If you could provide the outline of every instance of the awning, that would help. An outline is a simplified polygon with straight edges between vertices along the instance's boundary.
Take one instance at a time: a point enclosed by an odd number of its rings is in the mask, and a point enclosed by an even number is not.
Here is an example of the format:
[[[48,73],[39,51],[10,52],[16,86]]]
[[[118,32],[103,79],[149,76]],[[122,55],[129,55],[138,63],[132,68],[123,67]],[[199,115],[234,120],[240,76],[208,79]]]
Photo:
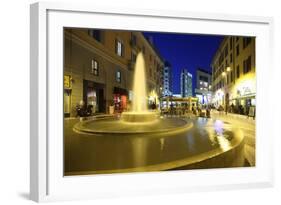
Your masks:
[[[128,91],[125,89],[117,87],[114,87],[113,94],[127,95],[128,95]]]

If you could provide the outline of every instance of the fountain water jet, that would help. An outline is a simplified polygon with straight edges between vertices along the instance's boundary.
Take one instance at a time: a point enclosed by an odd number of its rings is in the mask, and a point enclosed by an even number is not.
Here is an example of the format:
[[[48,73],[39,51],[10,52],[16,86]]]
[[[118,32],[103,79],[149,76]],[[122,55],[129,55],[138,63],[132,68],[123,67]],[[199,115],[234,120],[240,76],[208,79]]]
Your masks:
[[[123,112],[121,115],[121,120],[125,122],[149,122],[156,121],[158,116],[156,112],[148,111],[147,104],[147,95],[146,84],[147,86],[146,79],[146,75],[145,71],[146,71],[144,58],[142,52],[139,52],[137,56],[136,60],[134,76],[133,87],[133,92],[132,111],[130,112]]]

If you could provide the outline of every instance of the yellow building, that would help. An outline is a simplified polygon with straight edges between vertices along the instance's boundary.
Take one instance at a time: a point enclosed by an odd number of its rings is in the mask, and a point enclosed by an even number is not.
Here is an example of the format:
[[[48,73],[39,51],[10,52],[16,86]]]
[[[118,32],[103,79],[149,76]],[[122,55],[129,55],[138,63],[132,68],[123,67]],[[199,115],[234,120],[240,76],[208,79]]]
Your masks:
[[[212,80],[213,98],[213,102],[217,107],[221,105],[226,109],[231,112],[243,114],[247,114],[249,106],[255,106],[256,86],[256,74],[255,76],[256,68],[255,63],[256,59],[255,54],[255,38],[253,37],[228,36],[223,39],[213,59],[211,64],[212,70]]]
[[[93,112],[108,113],[110,106],[114,106],[115,111],[121,112],[129,108],[132,94],[132,85],[135,61],[137,53],[142,51],[144,55],[146,64],[147,86],[149,93],[160,95],[163,82],[162,75],[164,64],[163,60],[150,42],[145,38],[141,32],[118,31],[108,30],[86,29],[66,28],[64,31],[64,108],[65,116],[76,116],[76,106],[80,104],[89,105],[93,106]]]

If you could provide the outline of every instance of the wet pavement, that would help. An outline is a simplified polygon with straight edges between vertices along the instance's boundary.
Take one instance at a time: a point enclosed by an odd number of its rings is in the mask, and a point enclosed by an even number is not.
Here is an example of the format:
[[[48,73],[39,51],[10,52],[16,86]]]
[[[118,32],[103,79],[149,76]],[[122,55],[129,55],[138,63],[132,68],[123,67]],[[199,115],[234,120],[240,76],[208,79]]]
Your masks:
[[[254,119],[252,118],[248,118],[247,116],[243,116],[235,114],[227,114],[227,116],[224,112],[220,114],[218,113],[220,112],[212,111],[211,115],[213,120],[218,119],[219,119],[230,124],[237,126],[243,132],[245,140],[245,146],[244,150],[245,154],[245,157],[248,162],[250,166],[255,166],[256,162],[256,151],[255,147],[256,143],[256,124]]]
[[[238,141],[233,133],[238,128],[225,121],[203,118],[195,118],[191,119],[185,119],[194,125],[188,132],[173,133],[174,135],[167,134],[151,135],[136,134],[128,135],[111,135],[95,134],[79,133],[74,131],[73,126],[80,121],[77,119],[68,119],[64,121],[64,137],[65,175],[125,172],[136,171],[168,170],[176,168],[183,163],[190,163],[191,161],[186,159],[198,160],[204,159],[221,154],[230,150],[237,145]]]

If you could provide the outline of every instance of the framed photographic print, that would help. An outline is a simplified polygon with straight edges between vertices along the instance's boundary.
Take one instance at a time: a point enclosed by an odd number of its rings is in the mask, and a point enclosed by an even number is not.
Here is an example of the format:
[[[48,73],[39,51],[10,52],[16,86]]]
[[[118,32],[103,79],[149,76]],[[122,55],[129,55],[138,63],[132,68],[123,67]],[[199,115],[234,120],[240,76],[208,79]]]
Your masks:
[[[50,3],[36,3],[31,6],[31,165],[31,199],[37,201],[62,200],[134,195],[153,193],[167,193],[208,190],[224,188],[240,188],[272,186],[273,181],[272,146],[273,140],[267,111],[270,83],[272,64],[272,19],[267,17],[255,17],[166,11],[100,8],[93,5],[73,5]]]

